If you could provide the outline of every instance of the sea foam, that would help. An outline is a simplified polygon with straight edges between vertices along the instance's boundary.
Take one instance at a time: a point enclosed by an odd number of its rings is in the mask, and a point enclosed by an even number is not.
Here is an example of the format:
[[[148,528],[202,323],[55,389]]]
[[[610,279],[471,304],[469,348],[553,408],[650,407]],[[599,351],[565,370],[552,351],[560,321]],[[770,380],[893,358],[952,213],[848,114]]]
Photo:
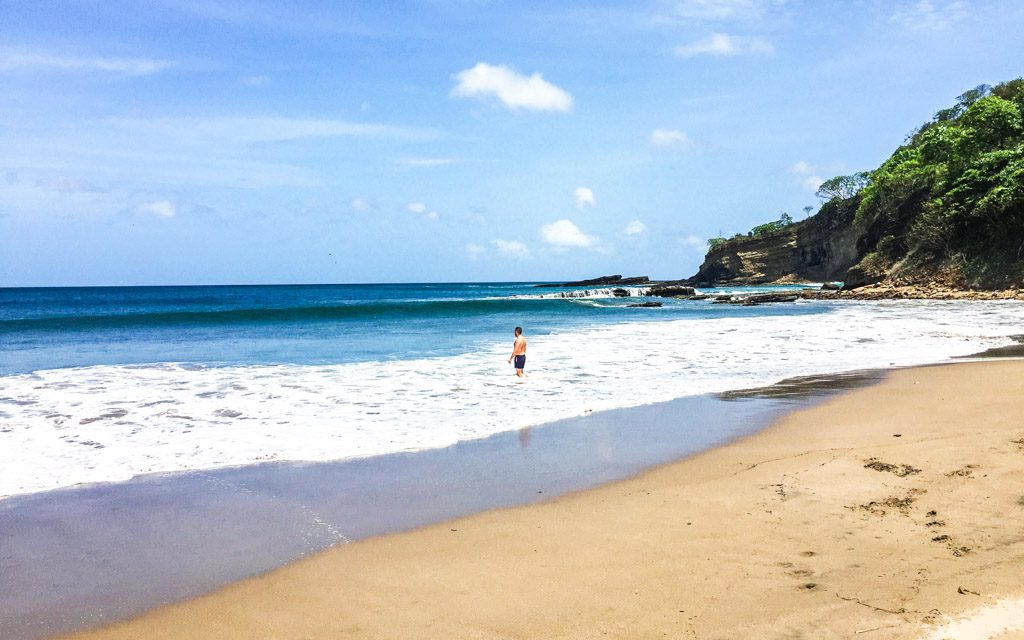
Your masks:
[[[507,361],[509,346],[506,339],[475,352],[445,357],[322,365],[239,366],[212,367],[183,364],[164,364],[57,369],[0,377],[0,497],[35,492],[81,483],[124,480],[138,474],[214,468],[275,460],[312,461],[334,460],[437,447],[595,411],[646,404],[684,396],[760,386],[793,376],[928,363],[1008,344],[1024,316],[1024,304],[1016,302],[911,301],[841,302],[804,301],[796,304],[823,305],[824,313],[793,315],[728,316],[605,325],[529,337],[528,380],[519,385]]]

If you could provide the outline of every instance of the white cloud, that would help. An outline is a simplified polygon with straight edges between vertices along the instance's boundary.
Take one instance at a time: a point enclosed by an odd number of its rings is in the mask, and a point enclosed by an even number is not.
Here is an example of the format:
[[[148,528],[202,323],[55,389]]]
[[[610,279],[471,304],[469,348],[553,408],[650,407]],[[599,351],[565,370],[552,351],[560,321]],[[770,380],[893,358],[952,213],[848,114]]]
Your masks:
[[[675,15],[682,19],[717,20],[755,20],[761,18],[771,7],[783,5],[785,0],[676,0],[672,3]]]
[[[599,243],[599,238],[583,233],[574,223],[567,219],[563,219],[540,227],[540,235],[545,242],[551,245],[562,248],[573,247],[593,247]]]
[[[957,0],[937,3],[930,0],[921,0],[914,4],[905,4],[900,6],[890,18],[890,22],[896,23],[903,27],[916,32],[937,31],[945,31],[970,15],[969,6],[967,2]]]
[[[421,215],[426,219],[431,220],[435,220],[439,219],[439,215],[437,211],[431,210],[428,211],[427,205],[421,202],[415,202],[407,204],[406,210],[414,214]]]
[[[177,208],[175,204],[167,200],[162,200],[142,204],[138,206],[138,212],[151,214],[166,218],[171,218],[175,216],[177,212]]]
[[[480,98],[495,97],[508,108],[544,111],[567,111],[572,108],[573,98],[568,92],[544,80],[539,72],[527,77],[503,65],[496,66],[481,62],[471,68],[461,71],[454,76],[458,82],[450,94],[455,97],[469,97]]]
[[[707,37],[689,44],[680,46],[675,49],[675,56],[686,59],[702,55],[722,56],[730,57],[744,55],[774,55],[774,47],[771,42],[763,38],[752,37],[734,36],[723,33],[712,33]]]
[[[476,260],[480,258],[486,251],[485,247],[475,243],[469,243],[464,246],[464,249],[468,257],[472,260]]]
[[[690,249],[704,253],[706,246],[706,241],[698,236],[690,234],[679,239],[680,244]]]
[[[527,259],[532,257],[532,254],[528,247],[522,242],[513,240],[509,241],[501,239],[491,240],[491,244],[495,246],[501,255],[506,257],[520,259]]]
[[[573,191],[573,197],[576,209],[582,211],[586,206],[590,206],[596,204],[595,197],[592,190],[586,187],[579,187]]]
[[[679,130],[661,129],[655,129],[650,136],[650,144],[656,147],[667,148],[672,147],[679,148],[683,148],[691,146],[691,140],[687,134]]]
[[[638,220],[633,220],[627,224],[623,231],[623,234],[628,236],[635,237],[642,235],[646,232],[646,225]]]
[[[31,70],[82,71],[103,72],[131,76],[141,76],[159,73],[175,66],[172,61],[143,58],[87,57],[64,56],[41,52],[9,50],[2,50],[0,54],[0,72]]]
[[[368,201],[362,198],[356,198],[351,201],[350,205],[352,210],[358,212],[364,212],[369,210],[369,205]]]
[[[818,174],[820,168],[801,160],[791,166],[790,171],[796,175],[798,182],[802,188],[814,194],[825,180]]]

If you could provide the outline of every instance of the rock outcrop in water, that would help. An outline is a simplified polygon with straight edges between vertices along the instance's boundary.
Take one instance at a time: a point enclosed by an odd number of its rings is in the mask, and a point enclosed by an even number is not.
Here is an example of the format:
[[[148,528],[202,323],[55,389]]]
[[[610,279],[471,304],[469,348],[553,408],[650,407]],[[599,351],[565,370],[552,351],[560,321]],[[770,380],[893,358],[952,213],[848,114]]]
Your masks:
[[[688,297],[696,294],[694,287],[675,284],[667,284],[663,283],[654,285],[648,290],[647,295],[654,297]]]
[[[617,274],[599,277],[591,279],[561,283],[552,283],[533,285],[539,288],[574,287],[599,286],[604,287],[634,285],[645,285],[650,283],[649,278],[645,276],[625,277]]]

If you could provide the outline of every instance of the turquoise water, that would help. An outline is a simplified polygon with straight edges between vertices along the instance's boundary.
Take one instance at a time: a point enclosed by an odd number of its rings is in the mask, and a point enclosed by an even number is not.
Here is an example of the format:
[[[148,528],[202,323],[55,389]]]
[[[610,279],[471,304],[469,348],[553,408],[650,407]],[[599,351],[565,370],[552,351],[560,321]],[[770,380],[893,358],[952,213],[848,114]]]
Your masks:
[[[184,362],[215,366],[230,364],[322,364],[444,356],[471,351],[498,338],[510,337],[513,326],[522,325],[530,335],[541,335],[588,325],[724,315],[749,316],[764,312],[763,308],[712,305],[708,303],[665,300],[662,309],[629,308],[636,298],[611,298],[608,289],[591,289],[585,298],[560,298],[561,289],[536,288],[530,283],[450,283],[438,284],[132,287],[0,289],[0,375],[47,369],[108,364]],[[772,308],[771,313],[807,314],[821,311],[810,307]],[[642,288],[629,287],[630,293],[642,293]]]

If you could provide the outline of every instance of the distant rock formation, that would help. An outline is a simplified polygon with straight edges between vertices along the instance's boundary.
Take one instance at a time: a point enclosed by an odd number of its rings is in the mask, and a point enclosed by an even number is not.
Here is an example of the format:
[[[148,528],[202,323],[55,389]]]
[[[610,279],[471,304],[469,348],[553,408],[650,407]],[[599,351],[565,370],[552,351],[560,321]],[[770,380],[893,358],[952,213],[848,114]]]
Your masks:
[[[539,284],[533,286],[541,288],[570,287],[607,286],[644,285],[651,283],[649,278],[645,276],[625,277],[618,275],[610,275],[586,280],[557,283]]]

